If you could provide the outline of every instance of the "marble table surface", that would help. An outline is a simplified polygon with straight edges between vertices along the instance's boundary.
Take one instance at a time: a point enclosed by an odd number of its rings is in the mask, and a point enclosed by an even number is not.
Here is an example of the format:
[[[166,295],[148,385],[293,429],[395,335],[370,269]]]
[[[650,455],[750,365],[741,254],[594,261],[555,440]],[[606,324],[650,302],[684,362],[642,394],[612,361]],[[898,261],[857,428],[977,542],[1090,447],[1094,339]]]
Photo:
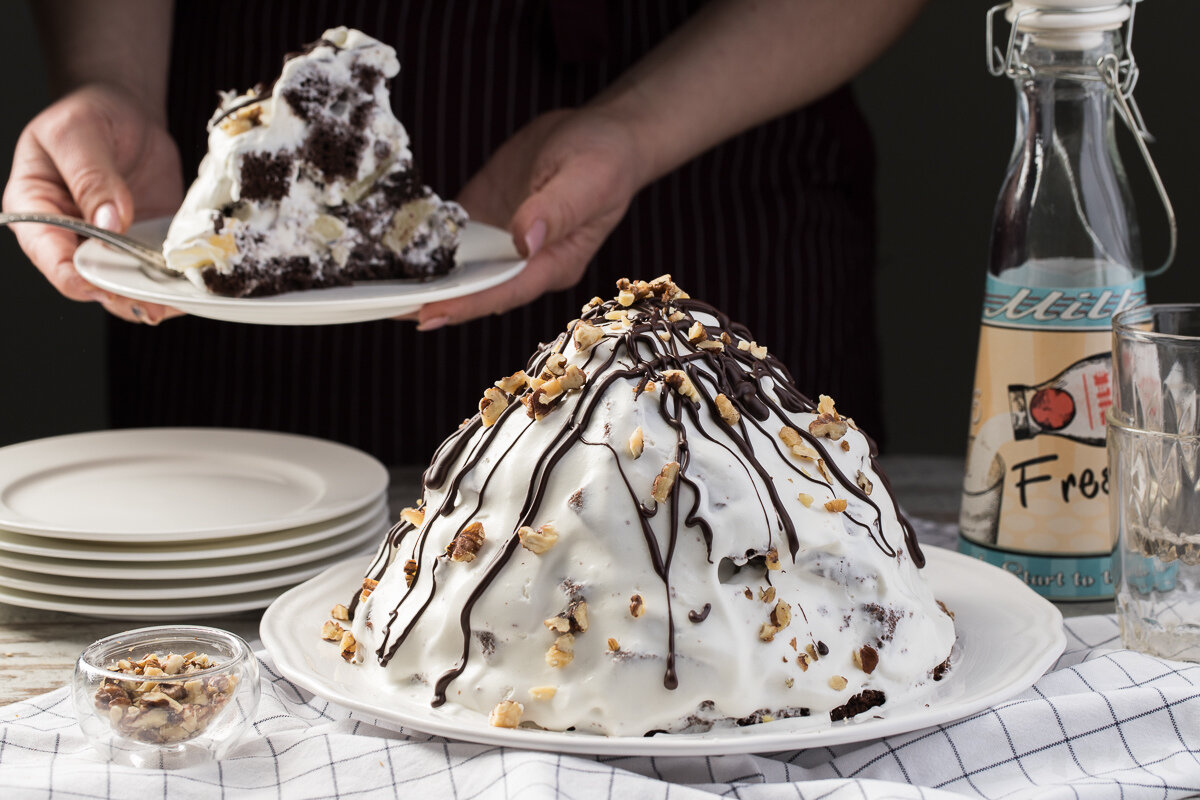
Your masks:
[[[0,603],[0,706],[28,698],[64,685],[69,681],[76,658],[83,648],[96,639],[142,624],[125,621],[96,619],[63,613],[22,608]],[[955,523],[957,516],[962,470],[962,459],[922,456],[897,456],[883,459],[884,468],[902,505],[912,517],[944,523]],[[418,495],[419,470],[402,468],[393,471],[389,499],[394,519],[402,506],[411,505]],[[256,639],[261,610],[222,617],[201,619],[193,622],[224,628],[249,640]],[[1065,615],[1107,613],[1112,611],[1112,601],[1101,602],[1060,604]]]

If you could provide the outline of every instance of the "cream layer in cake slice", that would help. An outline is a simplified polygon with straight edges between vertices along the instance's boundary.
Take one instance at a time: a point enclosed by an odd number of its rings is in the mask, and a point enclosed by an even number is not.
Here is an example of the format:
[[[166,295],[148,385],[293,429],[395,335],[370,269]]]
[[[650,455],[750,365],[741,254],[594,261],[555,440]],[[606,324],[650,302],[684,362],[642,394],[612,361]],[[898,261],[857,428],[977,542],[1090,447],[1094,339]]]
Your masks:
[[[209,149],[163,244],[168,265],[212,293],[229,296],[264,296],[294,290],[343,285],[364,279],[432,278],[451,270],[465,212],[455,203],[442,200],[422,182],[414,166],[407,133],[390,108],[388,82],[400,69],[393,49],[358,31],[342,27],[326,31],[321,39],[286,59],[281,74],[272,87],[239,94],[225,93],[209,126]]]

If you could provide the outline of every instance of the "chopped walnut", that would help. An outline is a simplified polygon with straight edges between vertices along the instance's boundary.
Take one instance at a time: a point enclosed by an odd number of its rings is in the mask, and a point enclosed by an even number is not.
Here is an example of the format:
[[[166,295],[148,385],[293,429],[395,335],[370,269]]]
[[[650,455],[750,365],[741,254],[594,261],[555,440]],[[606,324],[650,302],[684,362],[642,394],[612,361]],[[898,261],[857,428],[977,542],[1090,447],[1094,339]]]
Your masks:
[[[794,685],[794,678],[789,677],[785,679],[785,687],[791,689]]]
[[[603,299],[598,296],[594,296],[581,308],[581,313],[585,314],[591,309],[601,305],[604,303]]]
[[[425,516],[425,510],[422,506],[417,508],[407,507],[402,510],[400,515],[403,520],[411,525],[415,528],[420,528],[423,524]]]
[[[574,365],[570,365],[565,371],[564,375],[559,378],[559,384],[564,390],[571,391],[577,390],[583,387],[586,381],[586,373],[581,369]]]
[[[613,652],[619,651],[620,647],[618,640],[612,637],[609,637],[607,642],[609,650]]]
[[[621,306],[626,307],[633,305],[637,298],[633,291],[625,289],[618,292],[617,301]]]
[[[776,635],[790,624],[791,618],[790,605],[780,599],[776,604],[770,615],[770,621],[762,624],[759,634],[759,638],[764,641],[772,641]]]
[[[326,620],[322,627],[321,638],[327,641],[340,641],[343,630],[341,626],[338,622],[331,620]]]
[[[254,102],[227,114],[217,126],[230,137],[238,136],[263,123],[261,119],[264,109],[264,105],[260,102]]]
[[[560,376],[564,374],[567,360],[565,355],[561,353],[553,353],[547,358],[545,369],[549,372],[551,376]]]
[[[523,709],[521,704],[512,700],[505,700],[500,702],[494,707],[489,716],[489,726],[505,728],[515,728],[519,725]]]
[[[556,668],[562,668],[570,664],[573,659],[574,636],[568,632],[557,637],[554,643],[547,652],[545,658],[547,665]]]
[[[775,548],[770,548],[765,555],[765,565],[768,570],[777,570],[781,569],[781,563],[779,557],[778,550]]]
[[[342,635],[340,645],[340,653],[342,658],[347,661],[354,661],[357,650],[357,644],[353,635],[349,630],[345,630]]]
[[[814,644],[810,643],[805,648],[805,652],[810,662],[815,662],[819,660],[819,654]]]
[[[604,315],[604,319],[608,321],[620,322],[623,326],[627,326],[629,323],[629,311],[625,309],[617,309],[606,312]]]
[[[411,587],[416,576],[417,572],[417,563],[414,559],[409,559],[404,563],[403,572],[407,587]]]
[[[814,499],[812,495],[805,493],[799,493],[798,498],[802,505],[807,508],[811,506],[814,501]]]
[[[667,342],[671,341],[672,336],[669,331],[657,331],[656,334],[663,342]]]
[[[687,317],[681,312],[676,310],[671,312],[667,317],[668,321],[672,323],[682,321]]]
[[[635,459],[639,458],[643,451],[644,447],[644,439],[642,429],[639,425],[630,437],[628,444],[630,454]]]
[[[704,340],[708,338],[707,330],[703,323],[696,321],[689,329],[687,333],[687,338],[690,343],[696,343]]]
[[[763,590],[760,589],[759,599],[763,602],[769,604],[774,602],[777,592],[776,587],[770,585],[767,589]]]
[[[546,552],[556,544],[558,539],[558,532],[552,523],[545,523],[536,529],[527,526],[523,526],[517,530],[522,546],[535,554],[540,555]]]
[[[871,495],[873,488],[873,484],[867,476],[859,469],[856,476],[856,482],[858,486],[866,495]]]
[[[588,628],[587,603],[581,599],[570,602],[564,611],[544,621],[544,625],[549,629],[563,633],[577,633],[586,632]]]
[[[807,671],[810,663],[807,655],[803,654],[799,654],[796,659],[796,664],[800,667],[802,671]]]
[[[867,674],[872,674],[879,662],[878,652],[874,648],[869,645],[864,645],[863,647],[852,652],[852,660],[856,667],[857,667]]]
[[[485,533],[481,522],[476,521],[469,525],[457,534],[447,547],[447,552],[451,560],[457,562],[472,562],[482,547],[485,539]]]
[[[585,351],[604,338],[604,333],[602,329],[594,325],[581,322],[574,327],[573,336],[577,351]]]
[[[746,340],[740,340],[737,345],[737,349],[741,351],[749,351],[751,347],[751,343]]]
[[[639,618],[645,613],[645,605],[643,597],[639,594],[634,594],[631,598],[629,609],[632,617]]]
[[[831,688],[837,691],[840,691],[845,689],[848,683],[845,677],[837,675],[834,675],[829,679],[828,684]]]
[[[777,626],[780,629],[787,627],[791,620],[790,604],[780,599],[776,604],[772,612],[770,617],[772,624]]]
[[[779,438],[790,448],[794,448],[806,444],[798,430],[788,426],[783,426],[778,433]]]
[[[851,448],[849,441],[843,438],[840,443],[840,446],[843,452],[849,452]]]
[[[827,482],[832,483],[833,479],[829,473],[824,459],[818,458],[816,461],[819,472]]]
[[[835,498],[825,502],[824,505],[827,511],[836,513],[845,511],[847,507],[847,500],[843,498]]]
[[[654,393],[657,389],[657,384],[653,381],[647,381],[643,387],[643,391],[647,393]]]
[[[495,387],[490,387],[485,390],[483,398],[479,402],[479,410],[483,427],[491,427],[500,417],[509,404],[509,398],[503,391]]]
[[[722,419],[731,426],[737,425],[740,420],[740,413],[726,395],[722,394],[717,394],[714,399],[715,404]]]
[[[751,342],[749,350],[750,354],[755,358],[760,359],[765,359],[768,353],[767,346],[759,345],[755,342]]]
[[[734,343],[728,332],[722,331],[720,335],[720,341],[725,345],[730,346]]]
[[[848,428],[844,421],[831,415],[823,414],[811,421],[808,427],[809,432],[815,436],[828,438],[832,440],[837,440],[844,436]]]
[[[827,414],[839,419],[840,417],[835,409],[835,401],[829,396],[823,394],[819,396],[817,411],[819,415],[823,415]]]
[[[330,616],[335,620],[346,621],[350,620],[348,608],[344,605],[338,604],[331,609]]]
[[[697,343],[696,346],[699,350],[724,351],[725,346],[720,340],[707,339]]]
[[[522,370],[519,370],[512,375],[495,382],[494,386],[502,391],[511,395],[519,392],[527,386],[529,379],[528,375]]]
[[[531,393],[522,396],[522,402],[526,407],[528,415],[536,421],[542,420],[557,407],[559,398],[563,397],[563,390],[560,382],[557,378],[550,381],[544,382]]]
[[[362,588],[360,595],[360,601],[365,601],[373,592],[378,585],[378,581],[374,579],[364,577]]]
[[[680,464],[676,461],[672,461],[663,466],[659,474],[654,480],[652,488],[652,495],[655,500],[660,503],[665,502],[669,497],[680,469]]]
[[[556,687],[550,686],[541,686],[530,688],[529,693],[530,697],[535,700],[544,701],[552,699],[555,695],[557,691]]]
[[[699,402],[700,397],[699,393],[688,375],[683,370],[665,370],[662,374],[663,382],[680,394],[694,401]]]

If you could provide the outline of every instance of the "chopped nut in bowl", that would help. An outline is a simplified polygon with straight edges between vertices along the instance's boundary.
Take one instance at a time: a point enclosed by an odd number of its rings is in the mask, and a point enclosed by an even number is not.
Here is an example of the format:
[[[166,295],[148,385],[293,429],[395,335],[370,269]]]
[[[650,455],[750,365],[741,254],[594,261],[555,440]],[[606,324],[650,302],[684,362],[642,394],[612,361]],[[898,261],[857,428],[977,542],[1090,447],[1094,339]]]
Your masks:
[[[223,757],[252,722],[259,698],[258,662],[244,639],[224,630],[199,626],[158,626],[124,632],[97,641],[84,650],[77,661],[73,682],[73,699],[80,725],[96,749],[108,760],[129,765],[156,768],[179,768]]]

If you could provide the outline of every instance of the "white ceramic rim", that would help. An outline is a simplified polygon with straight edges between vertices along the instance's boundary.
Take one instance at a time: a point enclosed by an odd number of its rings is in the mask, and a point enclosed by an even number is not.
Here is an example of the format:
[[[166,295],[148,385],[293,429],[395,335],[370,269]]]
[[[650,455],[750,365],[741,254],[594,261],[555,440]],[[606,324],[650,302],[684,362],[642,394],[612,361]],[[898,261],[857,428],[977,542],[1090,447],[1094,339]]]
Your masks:
[[[489,727],[484,715],[447,705],[437,709],[387,693],[388,705],[382,705],[380,686],[364,686],[352,670],[362,668],[342,662],[336,648],[319,639],[317,632],[331,602],[344,602],[369,562],[368,558],[348,561],[283,594],[264,613],[259,634],[281,675],[307,691],[377,719],[448,738],[486,744],[556,752],[601,755],[680,756],[775,752],[855,742],[908,732],[968,716],[1023,692],[1054,664],[1065,648],[1066,639],[1059,610],[1010,574],[988,564],[942,548],[925,547],[934,593],[956,611],[956,629],[969,641],[994,636],[989,620],[1010,631],[1009,638],[987,664],[997,679],[986,686],[975,685],[982,664],[956,645],[955,666],[931,693],[921,693],[888,710],[889,716],[850,720],[805,730],[813,718],[779,720],[759,725],[693,734],[611,737],[561,732]],[[346,678],[334,680],[320,670],[323,665]],[[957,693],[958,699],[942,700],[937,695]]]

